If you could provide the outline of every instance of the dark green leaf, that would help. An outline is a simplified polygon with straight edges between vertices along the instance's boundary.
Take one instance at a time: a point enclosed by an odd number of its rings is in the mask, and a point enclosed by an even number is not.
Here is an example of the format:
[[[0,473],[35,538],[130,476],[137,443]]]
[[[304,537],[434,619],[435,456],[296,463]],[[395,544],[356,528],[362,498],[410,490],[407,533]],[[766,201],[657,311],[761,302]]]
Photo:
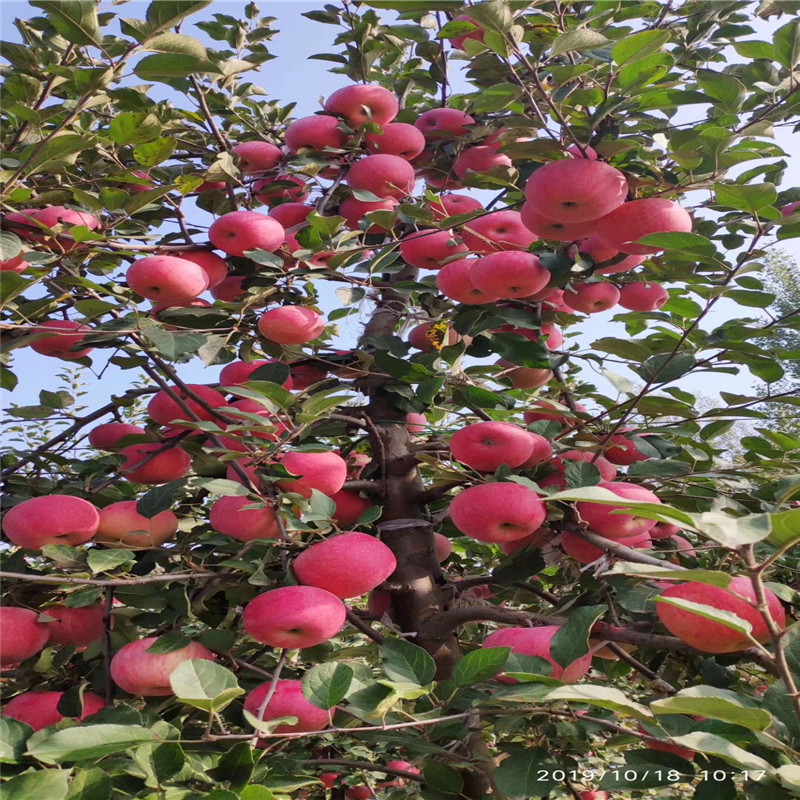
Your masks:
[[[800,59],[800,21],[794,19],[789,22],[774,32],[773,36],[774,56],[779,63],[791,71]]]
[[[428,761],[423,767],[422,772],[425,782],[426,787],[445,796],[452,795],[460,796],[463,788],[463,779],[460,773],[453,768],[443,763],[435,761]]]
[[[228,751],[223,754],[215,768],[208,771],[209,776],[216,782],[229,782],[234,789],[238,789],[247,784],[252,774],[254,765],[253,750],[249,742],[237,742]]]
[[[773,206],[777,200],[777,192],[775,186],[771,183],[749,184],[725,183],[715,183],[714,188],[716,202],[721,205],[739,210],[755,212],[767,207]]]
[[[725,111],[737,111],[741,105],[746,93],[745,85],[731,74],[709,70],[699,70],[696,75],[699,86],[712,98],[719,101]]]
[[[147,7],[146,18],[151,34],[176,26],[185,18],[211,5],[214,0],[155,0]]]
[[[163,79],[184,78],[196,74],[219,73],[220,69],[209,60],[190,55],[167,53],[160,53],[144,57],[139,61],[134,70],[136,74],[141,80],[163,82]]]
[[[425,650],[403,639],[394,638],[388,640],[381,646],[382,666],[385,673],[390,679],[402,682],[409,682],[424,686],[428,685],[435,677],[436,667],[434,660]]]
[[[564,668],[589,653],[589,634],[593,625],[597,622],[608,609],[607,605],[596,605],[594,606],[586,606],[575,609],[571,612],[566,622],[556,633],[551,642],[551,654],[556,662]]]
[[[164,511],[170,509],[183,488],[187,485],[189,479],[183,478],[153,488],[148,491],[138,500],[136,509],[139,514],[149,519]]]
[[[64,770],[40,770],[19,775],[3,784],[3,796],[4,800],[57,800],[63,800],[67,797],[68,785],[68,772]]]
[[[670,32],[661,30],[651,30],[637,33],[625,37],[615,44],[612,50],[612,56],[615,63],[621,65],[635,62],[661,50],[663,46],[670,38]]]
[[[235,675],[228,669],[211,661],[202,659],[190,659],[181,663],[170,675],[170,686],[179,700],[202,710],[218,712],[223,709],[244,692],[239,686]]]
[[[94,548],[88,552],[87,560],[90,570],[94,573],[109,572],[123,565],[127,565],[126,569],[135,563],[135,554],[128,550],[119,550],[115,549],[105,550]]]
[[[487,680],[501,671],[507,660],[511,648],[501,647],[495,648],[480,648],[464,656],[456,663],[453,674],[453,681],[458,686],[467,686]]]
[[[327,710],[333,707],[343,699],[349,690],[354,673],[352,668],[342,662],[326,662],[312,667],[303,678],[303,692],[306,698],[317,707]]]
[[[111,800],[112,785],[110,777],[104,769],[98,767],[89,769],[81,768],[74,776],[71,781],[67,800]]]
[[[29,743],[29,754],[46,764],[57,764],[95,759],[114,753],[121,752],[135,745],[155,739],[157,735],[152,730],[136,725],[97,724],[87,725],[54,731],[48,731],[41,737]]]
[[[78,45],[98,45],[102,38],[99,27],[97,14],[98,8],[94,0],[31,0],[31,5],[44,11],[56,31],[66,38],[68,42]]]
[[[32,732],[31,726],[10,717],[0,716],[0,763],[19,763],[25,750],[26,741]]]
[[[147,652],[153,654],[164,654],[180,650],[186,647],[191,643],[191,639],[178,630],[159,636],[153,644],[148,648]]]
[[[544,797],[562,782],[553,777],[560,768],[560,764],[543,749],[536,748],[517,752],[502,761],[494,773],[494,779],[498,789],[503,795],[511,800],[525,800]]]
[[[693,369],[696,361],[693,355],[686,353],[673,354],[661,354],[648,358],[636,372],[645,380],[654,384],[667,383],[680,377]]]

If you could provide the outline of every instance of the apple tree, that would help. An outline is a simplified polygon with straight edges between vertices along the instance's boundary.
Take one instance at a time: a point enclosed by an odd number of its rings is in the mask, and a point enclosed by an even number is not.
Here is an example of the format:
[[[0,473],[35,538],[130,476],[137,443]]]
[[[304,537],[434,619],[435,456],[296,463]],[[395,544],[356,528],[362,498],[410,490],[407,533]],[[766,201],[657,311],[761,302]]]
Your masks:
[[[800,115],[800,29],[792,2],[490,0],[465,6],[449,0],[344,0],[304,14],[331,34],[332,48],[314,56],[341,80],[316,113],[298,119],[269,46],[281,24],[251,3],[152,2],[141,19],[126,17],[125,3],[38,0],[18,8],[18,41],[2,44],[2,386],[10,399],[2,548],[2,781],[7,800],[266,800],[292,798],[697,798],[769,800],[800,795],[800,635],[797,629],[800,438],[769,423],[776,404],[796,414],[800,398],[782,383],[800,310],[769,292],[761,274],[772,249],[800,236],[800,189],[781,186]],[[65,366],[98,377],[90,391],[52,384]],[[38,405],[13,403],[30,382],[41,387]],[[743,420],[748,426],[734,455],[724,445]],[[108,391],[102,377],[123,371],[128,386]]]

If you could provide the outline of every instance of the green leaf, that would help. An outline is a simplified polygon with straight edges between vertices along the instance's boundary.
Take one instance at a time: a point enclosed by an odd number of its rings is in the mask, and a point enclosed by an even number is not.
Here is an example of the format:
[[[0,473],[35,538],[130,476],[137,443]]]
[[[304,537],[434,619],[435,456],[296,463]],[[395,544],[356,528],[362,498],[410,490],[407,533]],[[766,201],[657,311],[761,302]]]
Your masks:
[[[177,332],[172,332],[161,327],[151,326],[143,327],[142,334],[151,346],[156,350],[157,354],[169,361],[175,361],[188,354],[195,355],[207,338],[201,334]]]
[[[207,53],[206,48],[196,39],[186,35],[169,32],[165,32],[148,39],[145,48],[143,49],[161,53],[169,53],[187,55],[200,59],[207,59]]]
[[[451,795],[461,796],[463,788],[463,779],[460,773],[453,768],[443,763],[435,761],[429,761],[423,766],[422,773],[426,787],[433,792],[437,792],[446,796]]]
[[[185,18],[211,5],[214,0],[155,0],[147,7],[146,18],[151,33],[155,33],[177,25]]]
[[[773,47],[770,43],[758,40],[747,40],[749,41],[733,42],[731,43],[738,54],[746,58],[753,59],[763,59],[774,60],[774,51]]]
[[[597,466],[583,461],[566,460],[564,469],[567,486],[573,488],[598,485],[602,480],[602,477]]]
[[[800,540],[800,508],[792,510],[776,513],[770,515],[771,528],[771,532],[768,538],[769,542],[777,547],[782,547],[793,541]]]
[[[47,167],[63,166],[65,164],[73,164],[78,153],[95,146],[96,142],[93,137],[70,133],[62,133],[54,137],[34,153],[28,158],[23,150],[22,159],[26,164],[26,174],[32,174],[43,171]]]
[[[572,611],[567,621],[556,633],[551,642],[551,654],[553,658],[560,666],[565,667],[589,653],[589,635],[593,625],[597,622],[608,609],[606,605],[583,606]]]
[[[493,677],[502,670],[512,649],[505,647],[496,647],[494,648],[480,648],[464,656],[456,663],[453,673],[453,681],[458,686],[467,686],[482,682]]]
[[[671,232],[649,234],[636,241],[638,243],[710,259],[716,255],[716,249],[712,241],[705,237],[694,233]]]
[[[671,605],[729,628],[745,636],[749,637],[752,631],[751,623],[731,612],[723,611],[714,607],[678,598],[659,596],[654,598],[655,602]]]
[[[555,38],[551,46],[553,56],[572,51],[581,52],[602,47],[610,42],[607,37],[596,31],[586,28],[579,28],[561,35]]]
[[[655,714],[684,714],[720,720],[758,731],[763,731],[770,727],[773,721],[772,715],[767,711],[758,707],[754,702],[735,692],[711,686],[701,685],[680,690],[676,695],[658,700],[650,703],[650,709]]]
[[[63,800],[67,797],[69,772],[63,770],[41,770],[16,776],[3,784],[3,800],[32,800],[36,798],[40,800]]]
[[[800,21],[794,19],[789,22],[774,32],[773,36],[774,56],[776,61],[783,66],[790,70],[794,69],[795,65],[800,61]]]
[[[636,341],[628,339],[619,339],[611,337],[607,337],[596,340],[591,346],[594,350],[598,350],[616,355],[622,358],[631,360],[641,363],[652,355],[651,350],[644,345]]]
[[[612,57],[615,63],[619,65],[633,63],[661,50],[664,44],[670,40],[671,36],[669,31],[657,30],[643,31],[623,38],[612,48]]]
[[[699,70],[696,74],[698,84],[707,95],[720,103],[724,111],[736,111],[740,108],[746,93],[745,85],[731,74],[709,70]]]
[[[97,724],[79,726],[45,733],[40,739],[36,734],[29,743],[28,754],[46,764],[57,764],[97,759],[110,754],[120,752],[138,744],[156,739],[156,734],[153,730],[136,725]]]
[[[142,166],[149,168],[154,167],[168,159],[172,154],[176,145],[175,139],[165,137],[137,145],[133,148],[133,154],[137,162]],[[150,191],[163,193],[163,189],[148,190]]]
[[[244,692],[239,686],[235,675],[229,670],[211,661],[203,659],[190,659],[180,664],[170,675],[170,686],[179,700],[202,710],[218,712],[223,709]]]
[[[632,700],[620,690],[612,687],[581,684],[582,685],[566,685],[553,690],[542,699],[546,701],[564,701],[585,704],[605,709],[624,716],[628,716],[643,720],[652,720],[652,715],[647,707]]]
[[[98,22],[98,7],[94,0],[31,0],[31,5],[44,11],[53,27],[72,44],[79,45],[98,45],[102,38]]]
[[[96,574],[102,572],[109,572],[123,565],[132,566],[136,561],[134,553],[129,550],[116,549],[102,550],[93,547],[88,553],[87,559],[88,565],[91,571]]]
[[[147,743],[136,749],[134,753],[134,760],[145,772],[151,775],[156,785],[160,785],[172,778],[183,769],[186,759],[181,745],[176,742],[166,742],[159,744]]]
[[[276,797],[272,791],[265,786],[252,784],[243,788],[239,796],[239,800],[276,800]]]
[[[161,123],[156,115],[143,112],[126,112],[116,115],[109,125],[109,136],[116,143],[121,145],[138,144],[153,141],[158,138],[162,128]]]
[[[423,649],[403,639],[394,638],[387,640],[380,648],[383,671],[392,680],[414,683],[421,686],[427,686],[433,679],[436,672],[436,666],[432,657]]]
[[[547,796],[561,781],[553,777],[561,767],[559,763],[544,750],[537,748],[517,752],[502,761],[494,773],[494,781],[499,792],[510,800],[526,800]]]
[[[661,384],[670,382],[680,377],[693,369],[696,363],[695,357],[687,353],[680,353],[674,354],[666,353],[653,356],[645,360],[637,372],[644,380],[654,384]]]
[[[253,750],[249,742],[237,742],[228,751],[223,754],[215,768],[208,771],[208,775],[217,783],[229,782],[233,789],[239,789],[249,781],[253,771],[254,765]]]
[[[187,485],[189,479],[183,478],[153,488],[148,491],[138,500],[136,508],[137,513],[149,519],[166,510],[170,509],[183,488]]]
[[[758,212],[760,209],[773,206],[777,201],[777,191],[773,183],[749,184],[725,183],[714,183],[715,202],[729,208],[751,212]]]
[[[693,471],[691,465],[679,461],[664,459],[652,459],[635,463],[628,468],[628,476],[649,477],[672,477],[690,474]]]
[[[21,240],[15,234],[5,231],[0,233],[0,261],[6,261],[14,258],[22,252]]]
[[[112,785],[110,777],[104,769],[98,767],[89,769],[83,768],[79,770],[71,780],[67,800],[111,800]]]
[[[326,662],[315,666],[308,671],[303,678],[302,685],[304,695],[311,703],[320,708],[328,710],[343,700],[349,690],[354,673],[352,668],[343,662]]]
[[[26,742],[33,729],[28,725],[10,717],[0,716],[0,763],[19,763],[25,751]]]
[[[681,736],[672,737],[672,741],[681,746],[703,753],[716,756],[734,766],[753,771],[764,771],[768,776],[773,774],[773,767],[766,761],[737,746],[721,736],[699,731],[695,731]]]
[[[148,653],[155,654],[164,654],[183,649],[191,644],[192,640],[180,631],[174,631],[169,633],[158,636],[156,640],[147,650]]]
[[[220,73],[220,69],[214,64],[206,59],[200,58],[193,55],[168,53],[146,56],[138,62],[134,70],[135,74],[142,80],[149,81],[166,82],[162,79],[185,78],[195,74]]]
[[[732,549],[764,540],[770,535],[771,529],[770,514],[753,514],[740,517],[733,517],[723,512],[713,511],[692,515],[694,526],[700,533],[726,547]]]

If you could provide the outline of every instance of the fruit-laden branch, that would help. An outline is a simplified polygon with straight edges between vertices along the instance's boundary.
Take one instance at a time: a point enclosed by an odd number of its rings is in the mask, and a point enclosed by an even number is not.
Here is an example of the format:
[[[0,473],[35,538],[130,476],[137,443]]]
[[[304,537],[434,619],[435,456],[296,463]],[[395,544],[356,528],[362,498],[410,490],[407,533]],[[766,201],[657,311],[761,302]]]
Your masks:
[[[373,763],[364,761],[355,761],[346,759],[326,758],[319,759],[302,759],[297,762],[300,764],[310,766],[338,766],[349,767],[355,770],[358,769],[372,772],[376,772],[409,779],[419,782],[423,782],[424,778],[418,774]]]
[[[41,575],[34,573],[24,573],[0,571],[0,580],[18,580],[26,582],[61,585],[66,584],[104,587],[125,586],[133,586],[174,581],[194,580],[205,580],[218,577],[219,573],[211,572],[170,573],[150,576],[102,580],[65,576]]]

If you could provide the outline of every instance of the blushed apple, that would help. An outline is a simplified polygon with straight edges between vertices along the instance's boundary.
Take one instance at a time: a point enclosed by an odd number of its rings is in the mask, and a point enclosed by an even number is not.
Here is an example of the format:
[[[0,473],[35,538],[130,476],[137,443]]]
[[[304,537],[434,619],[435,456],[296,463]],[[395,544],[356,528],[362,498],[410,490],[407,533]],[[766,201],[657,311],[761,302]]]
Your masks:
[[[9,540],[17,546],[32,550],[41,550],[44,546],[57,544],[62,545],[77,546],[91,540],[97,532],[99,524],[99,513],[96,507],[86,500],[69,495],[53,494],[28,499],[14,506],[6,512],[3,521],[3,531]]]
[[[137,510],[137,500],[114,502],[100,510],[100,524],[95,539],[100,542],[119,548],[131,548],[135,549],[159,547],[174,537],[179,527],[179,519],[171,510],[162,511],[150,518],[140,515]]]
[[[183,409],[172,395],[179,397],[192,413],[201,420],[208,421],[216,419],[215,415],[204,406],[221,410],[229,405],[220,393],[211,387],[199,384],[186,384],[186,389],[176,386],[170,387],[170,394],[165,390],[158,391],[149,402],[147,408],[148,416],[160,425],[179,427],[185,427],[177,423],[178,419],[191,422],[191,416]]]
[[[620,291],[619,305],[631,311],[650,312],[660,309],[669,299],[669,292],[658,283],[649,282],[637,283],[624,284]]]
[[[119,442],[129,436],[142,436],[147,434],[145,429],[137,425],[119,422],[112,422],[99,425],[91,429],[88,436],[88,441],[90,445],[98,449],[105,450],[113,450],[117,447]]]
[[[605,458],[613,464],[621,466],[629,466],[635,463],[647,460],[652,457],[638,450],[635,440],[630,438],[623,432],[612,435],[609,439],[608,443],[604,451]]]
[[[395,197],[388,197],[378,201],[362,201],[350,196],[339,205],[338,214],[346,219],[346,227],[351,230],[358,230],[362,227],[361,222],[365,219],[365,215],[374,211],[394,211],[400,202]],[[366,233],[373,234],[387,233],[386,228],[374,223],[366,227]]]
[[[329,496],[341,490],[347,477],[347,464],[341,456],[332,451],[314,452],[291,451],[281,455],[278,460],[285,469],[297,478],[282,479],[276,483],[282,490],[300,494],[306,497],[311,497],[311,490],[315,489]]]
[[[443,261],[456,255],[468,252],[467,246],[455,239],[452,232],[448,230],[443,231],[425,230],[411,233],[403,237],[400,242],[399,251],[402,258],[407,264],[421,269],[440,270]]]
[[[511,381],[512,385],[515,389],[533,389],[538,388],[546,384],[553,378],[553,374],[552,370],[544,368],[521,367],[514,364],[505,359],[500,359],[497,363],[503,370],[502,377],[506,378]]]
[[[613,464],[606,458],[602,455],[598,456],[593,452],[584,450],[571,449],[560,453],[551,461],[552,466],[560,472],[564,472],[566,468],[566,461],[581,462],[592,464],[597,468],[603,481],[613,481],[617,475],[617,471]]]
[[[382,126],[382,133],[367,133],[365,137],[365,147],[371,154],[386,154],[398,156],[409,161],[419,155],[425,149],[425,138],[421,131],[413,125],[401,122],[393,122]]]
[[[364,513],[373,507],[373,503],[355,491],[347,489],[342,489],[330,496],[336,506],[332,519],[336,522],[338,526],[342,526],[355,524]]]
[[[444,194],[435,200],[430,202],[429,207],[437,221],[442,221],[452,216],[476,212],[484,210],[483,204],[477,199],[467,195],[453,194]]]
[[[423,134],[426,140],[431,141],[455,139],[467,134],[470,126],[475,124],[475,119],[465,112],[452,108],[435,108],[424,112],[417,118],[414,124]]]
[[[386,198],[391,197],[400,198],[410,195],[413,191],[416,180],[414,169],[406,160],[398,156],[383,154],[366,156],[352,165],[347,176],[347,183],[352,189],[368,191],[380,198]]]
[[[388,90],[380,86],[359,84],[344,87],[336,91],[328,97],[324,105],[326,111],[332,114],[343,117],[351,127],[356,129],[368,122],[373,122],[381,126],[388,124],[396,117],[399,109],[399,103],[396,96]]]
[[[314,206],[298,202],[287,202],[270,209],[268,216],[274,218],[282,225],[285,230],[300,225],[306,221],[310,213],[315,210]]]
[[[279,174],[272,177],[260,179],[252,184],[251,191],[257,200],[265,205],[272,207],[285,202],[299,202],[311,193],[311,186],[304,177],[297,175]]]
[[[320,151],[328,149],[341,149],[345,144],[348,138],[346,133],[340,129],[341,121],[332,115],[318,114],[298,119],[291,123],[285,131],[285,142],[290,151],[295,154],[304,149]]]
[[[585,282],[572,286],[563,296],[565,304],[573,310],[589,314],[605,311],[618,304],[620,293],[618,288],[612,284],[599,282]]]
[[[234,361],[229,363],[221,370],[219,378],[220,385],[224,387],[231,387],[240,385],[254,379],[250,376],[260,368],[273,364],[282,363],[274,359],[261,359],[253,361]],[[290,390],[292,387],[292,378],[290,374],[283,383],[283,387]]]
[[[476,260],[470,271],[470,279],[478,289],[488,295],[493,295],[505,299],[514,299],[523,298],[545,287],[550,280],[551,274],[542,264],[538,256],[525,252],[512,251],[491,254]]]
[[[466,223],[462,233],[462,239],[472,252],[479,253],[490,253],[509,250],[527,250],[530,245],[537,241],[538,237],[526,228],[522,221],[520,213],[512,210],[501,210],[484,215]]]
[[[579,535],[569,532],[563,532],[560,541],[563,551],[583,565],[593,563],[603,557],[606,551],[602,548],[590,542]],[[648,531],[619,541],[619,543],[634,549],[645,550],[650,549],[652,543]]]
[[[578,249],[580,254],[591,258],[596,266],[612,260],[617,262],[608,266],[595,268],[595,273],[604,275],[609,274],[615,274],[629,271],[640,265],[647,259],[647,255],[628,255],[619,252],[616,248],[608,246],[599,236],[593,234],[581,242]]]
[[[230,255],[243,257],[247,251],[262,250],[269,252],[274,252],[279,249],[285,238],[284,227],[273,217],[254,211],[234,211],[223,215],[214,221],[208,231],[209,240],[216,248]]]
[[[184,251],[179,254],[180,258],[196,264],[205,272],[208,279],[208,289],[212,288],[220,284],[228,275],[228,265],[226,261],[216,254],[210,251]]]
[[[415,348],[424,352],[431,352],[434,348],[434,343],[431,337],[431,333],[433,326],[437,323],[433,322],[421,323],[410,330],[407,338],[410,345]],[[446,332],[441,342],[443,346],[452,346],[463,338],[452,328],[448,327]]]
[[[39,613],[29,609],[13,606],[0,606],[0,628],[2,628],[2,648],[0,648],[0,666],[5,667],[15,666],[33,656],[43,649],[50,636],[50,630],[48,625],[39,621]]]
[[[575,504],[579,515],[592,531],[612,540],[622,540],[648,532],[655,524],[655,520],[633,515],[616,514],[619,510],[632,508],[625,505],[610,505],[588,502],[579,502]],[[660,500],[654,493],[642,486],[620,481],[601,482],[598,486],[611,492],[624,500],[630,500],[655,504],[661,504]]]
[[[530,456],[524,463],[520,465],[520,469],[531,469],[547,461],[552,457],[553,449],[551,442],[546,437],[528,431],[528,435],[532,443],[533,448]]]
[[[520,217],[523,225],[538,237],[550,240],[569,242],[583,239],[591,234],[595,226],[593,221],[585,222],[568,222],[552,220],[538,213],[530,203],[526,202],[521,208]]]
[[[210,512],[209,523],[214,530],[242,542],[246,542],[261,539],[278,539],[281,533],[276,512],[273,507],[267,506],[260,508],[248,509],[244,506],[253,505],[256,501],[251,498],[243,496],[224,496],[217,499],[211,507]]]
[[[31,264],[25,260],[22,254],[0,262],[0,272],[10,272],[23,273]]]
[[[321,730],[330,724],[330,712],[319,708],[306,699],[302,689],[302,680],[279,680],[264,710],[263,714],[259,716],[260,709],[272,688],[271,682],[263,683],[248,693],[244,703],[244,709],[263,721],[285,717],[296,717],[298,722],[282,724],[275,727],[273,733],[285,733],[310,732]]]
[[[55,724],[66,718],[58,710],[58,705],[65,693],[58,691],[27,691],[13,697],[3,708],[1,715],[17,720],[30,726],[36,731]],[[82,694],[82,713],[78,719],[82,721],[99,711],[106,706],[105,700],[94,693],[87,691]],[[44,795],[39,800],[48,800]]]
[[[196,298],[209,287],[209,276],[201,266],[189,260],[172,256],[150,256],[136,261],[127,269],[126,280],[130,288],[138,294],[147,299],[158,302],[183,302]]]
[[[30,332],[36,335],[36,339],[31,342],[30,348],[41,355],[68,360],[83,358],[92,352],[92,348],[82,346],[86,337],[92,330],[89,326],[70,320],[47,320],[31,327]],[[40,335],[46,333],[50,335]]]
[[[500,298],[496,295],[489,294],[479,289],[474,283],[471,276],[472,270],[480,259],[474,258],[466,258],[450,262],[440,269],[436,276],[436,284],[442,294],[458,302],[474,305],[490,303]]]
[[[624,253],[636,255],[647,255],[660,252],[661,248],[633,243],[648,235],[667,232],[691,232],[693,223],[690,214],[676,202],[664,198],[653,197],[635,200],[625,203],[598,221],[596,233],[604,243]]]
[[[83,648],[103,637],[105,632],[104,619],[105,610],[103,602],[86,606],[73,608],[66,605],[58,604],[40,608],[41,613],[54,620],[47,623],[49,630],[49,638],[48,643]]]
[[[234,275],[229,275],[216,286],[211,288],[210,293],[215,299],[223,302],[232,303],[240,302],[247,297],[247,291],[243,288],[244,276]]]
[[[513,424],[505,422],[484,421],[471,424],[457,431],[450,440],[450,450],[453,458],[471,468],[483,472],[494,472],[504,463],[513,469],[522,465],[532,456],[534,442],[529,432]]]
[[[450,505],[450,515],[454,525],[461,533],[483,542],[498,543],[523,538],[540,528],[545,519],[547,511],[544,501],[530,489],[517,483],[486,483],[464,489],[456,495]]]
[[[325,324],[324,317],[318,312],[305,306],[285,305],[267,311],[259,318],[257,326],[259,331],[265,338],[280,344],[289,345],[306,344],[318,338],[324,330]]]
[[[471,173],[479,174],[486,173],[499,166],[513,167],[513,163],[509,157],[490,146],[480,145],[466,148],[457,156],[452,169],[459,178],[465,178]]]
[[[186,452],[177,447],[171,447],[165,450],[162,443],[132,445],[122,449],[119,453],[126,459],[120,468],[121,474],[131,482],[156,485],[170,482],[186,476],[191,468],[191,458]]]
[[[270,171],[276,168],[280,162],[282,157],[281,150],[273,144],[263,141],[249,141],[240,143],[232,148],[232,153],[240,159],[245,172],[249,173]]]

